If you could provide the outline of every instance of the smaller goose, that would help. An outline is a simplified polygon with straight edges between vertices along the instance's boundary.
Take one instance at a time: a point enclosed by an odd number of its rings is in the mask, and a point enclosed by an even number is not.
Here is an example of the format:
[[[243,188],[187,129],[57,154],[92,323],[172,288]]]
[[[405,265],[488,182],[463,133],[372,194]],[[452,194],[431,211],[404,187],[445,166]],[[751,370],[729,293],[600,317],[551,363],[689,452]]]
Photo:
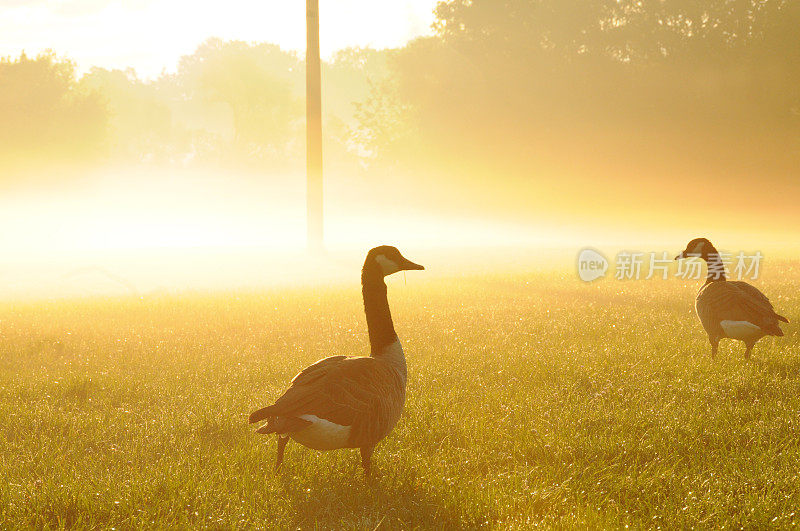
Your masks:
[[[718,252],[707,238],[696,238],[688,243],[685,250],[674,259],[700,257],[707,262],[707,280],[700,289],[696,298],[696,312],[708,336],[712,349],[712,358],[716,356],[720,339],[729,338],[743,341],[746,345],[745,358],[749,358],[753,345],[765,335],[784,336],[778,321],[789,322],[786,318],[776,313],[768,298],[755,287],[743,281],[727,281],[723,264]]]
[[[365,477],[370,475],[372,454],[375,446],[391,431],[399,419],[404,405],[407,373],[405,356],[394,328],[388,303],[385,277],[399,271],[425,268],[408,260],[394,247],[381,245],[368,252],[362,271],[362,292],[371,349],[370,357],[333,356],[323,359],[306,368],[294,377],[288,390],[271,405],[253,412],[248,419],[250,423],[268,420],[256,432],[263,434],[277,433],[278,447],[275,469],[279,468],[283,458],[285,447],[290,438],[307,447],[318,450],[331,450],[343,448],[360,448]]]

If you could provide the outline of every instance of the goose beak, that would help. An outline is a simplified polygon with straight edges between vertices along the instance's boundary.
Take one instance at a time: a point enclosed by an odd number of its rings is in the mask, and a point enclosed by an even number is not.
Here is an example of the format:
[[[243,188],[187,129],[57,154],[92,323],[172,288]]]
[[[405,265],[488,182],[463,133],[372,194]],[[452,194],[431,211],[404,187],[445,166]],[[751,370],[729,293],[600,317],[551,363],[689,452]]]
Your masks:
[[[404,258],[405,261],[401,264],[400,265],[400,270],[425,270],[424,266],[415,263],[408,260]]]
[[[685,252],[683,252],[676,256],[674,260],[677,260],[685,258]]]

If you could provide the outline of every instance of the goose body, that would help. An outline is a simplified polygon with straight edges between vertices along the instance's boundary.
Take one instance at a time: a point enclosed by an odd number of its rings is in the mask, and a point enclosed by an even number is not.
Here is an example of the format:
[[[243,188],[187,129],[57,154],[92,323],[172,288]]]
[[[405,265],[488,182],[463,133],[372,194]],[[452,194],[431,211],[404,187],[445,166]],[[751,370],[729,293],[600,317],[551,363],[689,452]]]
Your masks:
[[[295,376],[286,392],[271,405],[253,412],[249,419],[250,423],[268,421],[256,431],[263,434],[275,433],[279,436],[276,469],[281,463],[286,443],[291,439],[309,448],[322,451],[346,448],[360,448],[365,474],[369,474],[373,448],[393,429],[400,417],[404,406],[407,371],[404,352],[395,332],[389,309],[384,277],[397,271],[424,268],[407,260],[394,247],[382,246],[369,251],[362,272],[362,290],[371,346],[370,357],[333,356],[321,360],[308,367]]]
[[[765,335],[784,336],[779,326],[779,321],[788,322],[786,318],[776,313],[770,301],[760,290],[744,281],[728,281],[718,252],[710,242],[703,237],[690,241],[686,248],[676,259],[698,256],[708,263],[708,277],[696,296],[695,309],[712,347],[712,357],[716,355],[720,339],[727,338],[743,341],[746,346],[745,357],[749,357],[754,344]]]

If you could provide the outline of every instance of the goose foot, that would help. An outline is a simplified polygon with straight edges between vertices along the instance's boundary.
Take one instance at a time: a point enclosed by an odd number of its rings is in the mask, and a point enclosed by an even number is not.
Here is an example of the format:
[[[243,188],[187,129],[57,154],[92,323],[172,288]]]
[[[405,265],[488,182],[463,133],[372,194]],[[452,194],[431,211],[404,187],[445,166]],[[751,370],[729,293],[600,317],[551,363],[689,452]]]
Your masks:
[[[274,472],[277,473],[282,463],[284,456],[285,447],[289,441],[289,436],[284,436],[278,435],[277,457],[276,462],[274,469]]]

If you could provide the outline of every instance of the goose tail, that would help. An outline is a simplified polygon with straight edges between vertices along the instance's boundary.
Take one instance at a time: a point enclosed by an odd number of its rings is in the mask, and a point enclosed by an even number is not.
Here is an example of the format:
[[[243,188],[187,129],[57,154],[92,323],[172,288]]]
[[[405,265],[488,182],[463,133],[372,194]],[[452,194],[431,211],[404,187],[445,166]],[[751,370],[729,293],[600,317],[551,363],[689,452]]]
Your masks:
[[[313,424],[309,421],[298,417],[288,417],[278,416],[274,409],[274,406],[268,406],[252,413],[249,418],[249,423],[255,423],[265,419],[268,421],[256,430],[256,433],[265,434],[277,433],[281,435],[299,431]]]
[[[766,334],[779,337],[785,336],[779,325],[777,321],[774,321],[764,328],[763,329]]]
[[[256,433],[263,434],[269,434],[274,433],[277,431],[275,426],[276,422],[276,417],[270,417],[267,422],[267,423],[262,426],[256,430]]]
[[[273,406],[267,406],[251,413],[249,417],[249,423],[252,424],[258,422],[267,418],[273,416],[272,411],[271,412]]]

